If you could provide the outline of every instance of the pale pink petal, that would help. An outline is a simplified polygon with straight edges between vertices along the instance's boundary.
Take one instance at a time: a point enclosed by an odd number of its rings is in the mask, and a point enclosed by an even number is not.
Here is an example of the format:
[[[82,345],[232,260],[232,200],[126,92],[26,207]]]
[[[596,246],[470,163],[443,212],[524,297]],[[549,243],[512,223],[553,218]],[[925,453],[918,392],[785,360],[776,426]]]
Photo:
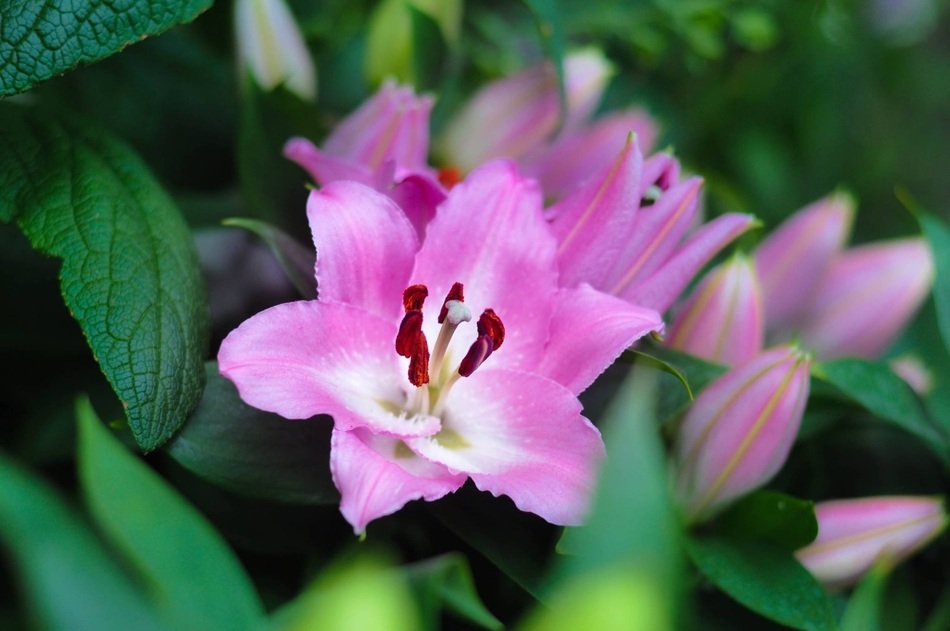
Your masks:
[[[641,187],[644,194],[664,193],[674,186],[680,179],[680,164],[670,153],[662,152],[647,157],[644,162],[642,172],[643,181]],[[656,187],[654,191],[650,191],[651,187]]]
[[[550,339],[536,373],[559,382],[575,394],[582,392],[626,349],[643,336],[653,331],[662,332],[664,324],[658,312],[634,305],[615,297],[595,290],[587,284],[577,288],[560,290],[556,310],[551,325]]]
[[[257,314],[232,331],[221,344],[218,357],[220,373],[234,382],[242,399],[250,405],[292,419],[306,419],[318,414],[331,414],[338,429],[367,427],[375,431],[400,436],[427,435],[439,430],[439,419],[429,416],[409,416],[394,412],[405,408],[410,385],[393,347],[398,324],[354,306],[321,300],[296,302],[278,305]]]
[[[450,391],[443,423],[443,432],[430,438],[406,441],[417,453],[454,471],[467,473],[479,488],[497,496],[508,495],[519,509],[537,514],[554,524],[579,524],[585,515],[595,486],[598,467],[605,453],[600,433],[580,414],[581,405],[573,394],[555,382],[529,373],[485,368],[462,380]]]
[[[754,264],[745,256],[738,256],[715,268],[700,282],[676,317],[666,341],[666,345],[720,364],[737,365],[749,360],[762,350],[764,338],[764,322],[761,291]]]
[[[554,217],[551,228],[558,241],[558,260],[561,286],[572,287],[584,281],[595,286],[604,286],[610,268],[628,242],[640,200],[640,187],[642,158],[635,139],[630,136],[612,163],[606,165],[582,187],[550,210],[550,215]]]
[[[546,342],[557,284],[554,238],[542,216],[540,192],[535,181],[520,177],[514,164],[507,161],[495,161],[480,167],[453,189],[428,226],[426,238],[417,256],[410,282],[428,286],[430,298],[425,307],[425,333],[431,341],[439,334],[436,318],[444,298],[454,282],[463,283],[466,303],[476,317],[485,308],[493,308],[506,327],[504,346],[489,359],[493,366],[530,367],[536,363]],[[449,349],[456,366],[475,337],[475,325],[460,326]]]
[[[652,149],[657,133],[656,124],[643,110],[633,109],[609,114],[597,120],[589,126],[560,136],[556,142],[540,151],[536,159],[525,166],[525,172],[538,178],[547,198],[563,199],[578,188],[589,178],[608,165],[624,147],[627,136],[632,132],[636,135],[637,144],[645,152]]]
[[[363,185],[352,182],[334,182],[320,190],[311,193],[306,206],[317,254],[316,271],[320,299],[344,302],[357,305],[398,323],[402,312],[402,294],[407,285],[418,243],[415,230],[400,208],[389,198]]]
[[[321,187],[338,180],[350,180],[369,185],[375,185],[375,176],[366,166],[355,163],[344,157],[335,156],[322,151],[307,139],[299,137],[289,139],[283,149],[284,156],[297,164],[306,171]]]
[[[446,193],[442,187],[430,177],[420,174],[412,174],[403,178],[389,191],[389,195],[403,210],[415,229],[420,241],[424,238],[427,225],[434,217],[436,209],[446,198]]]
[[[754,216],[735,213],[731,213],[718,218],[706,224],[688,239],[663,266],[637,286],[619,294],[624,298],[640,305],[656,309],[661,312],[667,310],[686,287],[699,270],[723,248],[755,224]]]
[[[571,130],[586,122],[597,108],[607,84],[614,73],[613,66],[600,50],[594,47],[590,47],[569,53],[564,58],[564,80],[567,99],[567,114],[564,124],[564,130]]]
[[[765,239],[756,250],[756,266],[762,285],[769,331],[783,330],[797,325],[807,311],[818,280],[822,277],[828,266],[847,241],[854,215],[854,202],[848,195],[834,194],[818,201],[796,212]]]
[[[638,285],[665,262],[675,250],[691,224],[695,213],[697,196],[702,184],[701,178],[693,178],[675,185],[660,196],[654,204],[640,208],[626,247],[611,268],[608,282],[603,288],[616,295],[622,295]]]
[[[417,455],[398,439],[380,435],[361,429],[342,431],[334,429],[331,440],[330,468],[334,482],[341,495],[340,509],[345,518],[353,527],[356,534],[362,534],[370,521],[397,511],[410,501],[418,499],[434,501],[456,490],[464,484],[466,475],[450,473],[444,466],[429,461]]]

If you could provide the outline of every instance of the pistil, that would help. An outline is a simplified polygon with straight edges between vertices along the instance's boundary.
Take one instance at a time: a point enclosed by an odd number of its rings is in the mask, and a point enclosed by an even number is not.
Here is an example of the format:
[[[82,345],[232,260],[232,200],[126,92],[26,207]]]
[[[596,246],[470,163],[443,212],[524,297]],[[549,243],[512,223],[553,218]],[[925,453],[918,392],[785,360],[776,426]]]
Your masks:
[[[446,297],[439,315],[438,321],[442,326],[436,341],[431,361],[432,373],[438,381],[440,377],[442,365],[446,351],[454,333],[460,323],[471,321],[472,317],[471,311],[464,303],[463,284],[455,282]]]

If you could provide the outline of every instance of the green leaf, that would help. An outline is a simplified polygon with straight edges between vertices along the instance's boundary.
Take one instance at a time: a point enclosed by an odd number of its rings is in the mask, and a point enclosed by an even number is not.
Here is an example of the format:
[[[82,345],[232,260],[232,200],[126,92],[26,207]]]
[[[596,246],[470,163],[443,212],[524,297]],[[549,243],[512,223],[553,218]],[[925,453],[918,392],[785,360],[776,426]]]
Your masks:
[[[791,552],[776,545],[763,542],[738,540],[716,537],[690,539],[687,544],[687,551],[700,572],[716,586],[737,601],[757,613],[779,623],[796,629],[815,630],[834,629],[835,625],[831,603],[823,589],[816,580],[794,557]]]
[[[535,18],[540,38],[546,55],[554,65],[557,75],[558,81],[560,108],[560,124],[563,124],[567,111],[567,98],[563,64],[565,45],[558,0],[523,0]]]
[[[136,155],[121,142],[100,131],[69,121],[58,121],[18,106],[2,105],[0,113],[0,201],[0,222],[16,221],[36,250],[63,259],[60,277],[64,302],[81,326],[96,359],[127,411],[128,421],[136,441],[145,451],[158,447],[178,429],[200,397],[202,386],[202,363],[207,341],[208,318],[204,290],[190,233],[174,205]]]
[[[893,424],[918,437],[946,462],[950,462],[950,446],[947,439],[926,417],[910,386],[893,372],[886,364],[860,359],[841,359],[813,365],[812,370],[813,376],[834,386],[849,398],[877,417]]]
[[[686,377],[680,370],[671,364],[664,360],[639,350],[628,350],[624,354],[638,358],[652,365],[678,380],[684,389],[689,401],[694,400],[694,394]]]
[[[286,273],[288,278],[300,294],[307,299],[315,299],[317,296],[315,274],[315,254],[285,232],[263,221],[246,218],[230,218],[223,221],[223,225],[243,228],[257,235],[264,241]]]
[[[442,606],[470,622],[485,629],[502,629],[503,625],[484,605],[478,595],[466,558],[459,553],[451,553],[403,567],[416,597],[420,612],[429,629],[439,628],[439,614]]]
[[[669,374],[661,375],[659,397],[657,404],[657,418],[662,424],[685,411],[691,400],[691,394],[695,396],[705,387],[728,370],[726,366],[713,363],[692,355],[654,344],[646,348],[645,354],[670,367],[674,372],[664,369]],[[688,384],[690,389],[686,392],[680,383],[684,378]]]
[[[441,74],[446,61],[449,57],[449,50],[438,22],[429,14],[410,4],[407,8],[411,18],[412,43],[411,47],[414,83],[417,90],[435,89],[439,87]]]
[[[79,426],[78,445],[79,476],[89,510],[97,524],[126,560],[147,582],[155,598],[176,621],[181,621],[189,628],[253,629],[263,621],[263,610],[253,586],[234,554],[206,520],[174,490],[139,459],[124,448],[99,421],[87,399],[81,399],[77,405]]]
[[[889,572],[893,564],[887,557],[883,557],[872,568],[853,591],[842,616],[839,627],[839,631],[879,631],[882,627],[881,622],[882,602]]]
[[[6,542],[7,552],[19,571],[22,589],[31,607],[35,620],[51,631],[70,631],[76,629],[94,629],[102,631],[127,631],[131,629],[148,631],[173,628],[161,623],[132,579],[112,559],[97,538],[52,490],[0,454],[0,537]]]
[[[178,462],[202,478],[232,491],[257,498],[307,504],[337,503],[339,497],[331,479],[328,463],[331,422],[327,417],[318,417],[308,420],[289,420],[248,406],[241,400],[233,383],[219,374],[216,362],[207,362],[206,367],[206,387],[200,403],[182,430],[167,447],[168,453]]]
[[[925,212],[920,211],[916,213],[924,235],[928,242],[934,258],[936,272],[933,293],[938,316],[938,322],[940,333],[946,348],[950,352],[950,229],[945,222]]]
[[[567,552],[552,577],[552,585],[565,584],[571,580],[609,567],[622,566],[648,576],[664,597],[658,605],[672,621],[675,617],[676,599],[679,594],[681,561],[680,552],[681,525],[674,512],[667,482],[667,467],[661,442],[655,425],[654,402],[659,373],[643,362],[639,362],[613,402],[602,425],[607,453],[592,511],[585,526],[566,529],[559,548]]]
[[[755,492],[739,501],[716,519],[714,526],[716,533],[747,540],[764,540],[794,551],[812,542],[818,534],[818,525],[814,510],[814,502],[793,497],[779,492],[765,490]]]
[[[35,84],[83,63],[93,62],[120,51],[127,46],[163,31],[178,23],[190,21],[212,4],[212,0],[153,0],[116,3],[103,0],[75,0],[71,2],[23,2],[19,0],[0,0],[0,97],[25,91]]]

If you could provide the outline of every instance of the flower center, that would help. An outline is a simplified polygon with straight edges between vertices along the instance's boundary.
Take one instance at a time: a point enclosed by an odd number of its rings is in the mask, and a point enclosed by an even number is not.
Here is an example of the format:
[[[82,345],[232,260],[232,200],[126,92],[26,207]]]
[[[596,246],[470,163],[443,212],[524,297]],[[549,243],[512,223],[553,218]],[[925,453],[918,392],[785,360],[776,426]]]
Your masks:
[[[429,291],[425,285],[412,285],[403,292],[403,304],[405,312],[396,337],[395,348],[400,356],[409,358],[408,378],[411,383],[419,389],[412,406],[414,412],[440,416],[450,389],[462,377],[469,377],[504,342],[505,328],[497,314],[490,308],[484,310],[477,320],[477,337],[455,370],[444,370],[444,362],[449,344],[459,325],[472,320],[472,313],[464,302],[464,289],[461,283],[455,282],[445,298],[438,317],[441,328],[431,355],[429,350],[428,341],[422,329],[423,319],[422,307]]]

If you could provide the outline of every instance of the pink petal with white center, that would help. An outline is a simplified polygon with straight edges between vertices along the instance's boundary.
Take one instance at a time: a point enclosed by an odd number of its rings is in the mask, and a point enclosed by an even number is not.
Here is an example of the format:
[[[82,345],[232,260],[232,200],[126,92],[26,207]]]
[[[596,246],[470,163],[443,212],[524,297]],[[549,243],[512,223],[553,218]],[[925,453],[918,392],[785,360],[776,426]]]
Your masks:
[[[317,254],[316,271],[320,299],[337,301],[356,305],[398,323],[402,313],[402,293],[407,286],[418,244],[415,230],[401,209],[389,198],[363,185],[353,182],[334,182],[320,190],[311,193],[307,205],[307,213]]]
[[[440,429],[439,419],[429,416],[412,416],[393,412],[405,409],[409,382],[394,350],[397,324],[354,306],[321,300],[285,303],[256,314],[230,333],[221,344],[218,359],[221,374],[234,382],[242,399],[250,405],[292,419],[306,419],[318,414],[331,414],[338,429],[365,427],[377,432],[400,436],[430,435]]]
[[[637,286],[619,294],[631,302],[663,312],[669,308],[701,268],[723,248],[754,225],[756,221],[752,215],[733,213],[718,218],[706,224],[689,238],[663,266]]]
[[[559,292],[557,306],[551,325],[551,336],[537,369],[538,373],[563,385],[576,395],[583,391],[626,349],[643,336],[653,331],[662,332],[664,327],[661,316],[655,311],[637,306],[615,297],[595,290],[587,284],[574,289],[563,289]]]
[[[651,150],[657,134],[656,125],[646,113],[640,110],[629,110],[611,114],[597,120],[587,127],[561,136],[555,143],[539,152],[539,157],[525,167],[525,172],[538,178],[547,197],[560,200],[575,191],[597,172],[607,167],[619,152],[623,150],[626,138],[632,132],[636,135],[637,143],[643,151]]]
[[[676,317],[666,341],[666,345],[720,364],[737,365],[751,359],[762,350],[764,338],[764,321],[761,291],[753,262],[744,256],[738,255],[710,271],[690,296]]]
[[[424,239],[426,227],[435,215],[436,208],[446,199],[446,192],[438,183],[428,176],[419,174],[413,174],[405,177],[400,181],[389,191],[389,195],[405,213],[415,229],[420,242]]]
[[[666,261],[674,251],[689,228],[696,209],[696,200],[703,181],[699,178],[692,178],[674,186],[662,194],[654,204],[640,208],[626,246],[611,268],[607,283],[603,286],[593,286],[617,295],[622,295],[639,284]]]
[[[468,474],[479,488],[496,496],[508,495],[519,509],[537,514],[551,523],[566,525],[580,524],[586,513],[594,490],[599,465],[605,454],[603,442],[597,429],[580,414],[581,405],[572,393],[554,381],[529,373],[495,369],[481,369],[468,378],[461,379],[449,393],[443,420],[443,431],[435,436],[406,441],[415,452],[454,471]]]
[[[757,248],[755,257],[757,270],[761,280],[769,330],[778,331],[796,327],[807,312],[817,283],[847,241],[854,215],[854,200],[845,194],[834,194],[818,201],[796,212],[765,239]]]
[[[350,180],[373,186],[376,179],[373,173],[365,166],[353,162],[348,159],[331,155],[320,150],[311,142],[304,138],[297,137],[289,139],[283,149],[284,156],[305,170],[319,185],[324,186],[336,180]]]
[[[558,264],[560,271],[560,284],[570,288],[584,281],[598,287],[604,284],[611,265],[619,256],[628,241],[639,205],[642,158],[635,138],[629,135],[627,141],[613,162],[604,167],[582,187],[548,211],[553,218],[551,229],[558,241]]]
[[[426,238],[416,257],[410,283],[427,285],[431,299],[426,303],[424,329],[427,338],[434,341],[438,334],[437,316],[443,299],[456,281],[464,285],[465,303],[475,315],[491,307],[504,323],[506,335],[503,347],[489,359],[493,366],[512,368],[531,367],[538,361],[546,342],[557,286],[554,238],[542,216],[540,191],[535,181],[520,176],[515,165],[508,161],[495,161],[482,166],[453,188],[427,228]],[[460,326],[452,341],[449,354],[457,365],[475,338],[475,326]]]
[[[465,474],[453,474],[445,467],[420,457],[410,450],[401,440],[376,434],[362,429],[342,431],[336,429],[332,432],[330,463],[331,473],[335,484],[341,494],[340,510],[345,518],[353,527],[356,534],[362,534],[370,521],[397,511],[410,501],[419,499],[434,501],[460,488],[466,480]]]
[[[825,360],[848,356],[868,358],[875,358],[886,350],[908,323],[928,295],[934,276],[933,258],[927,245],[922,238],[910,238],[870,244],[846,250],[833,260],[816,290],[809,311],[802,324],[800,333],[803,344],[814,351],[819,358]]]

